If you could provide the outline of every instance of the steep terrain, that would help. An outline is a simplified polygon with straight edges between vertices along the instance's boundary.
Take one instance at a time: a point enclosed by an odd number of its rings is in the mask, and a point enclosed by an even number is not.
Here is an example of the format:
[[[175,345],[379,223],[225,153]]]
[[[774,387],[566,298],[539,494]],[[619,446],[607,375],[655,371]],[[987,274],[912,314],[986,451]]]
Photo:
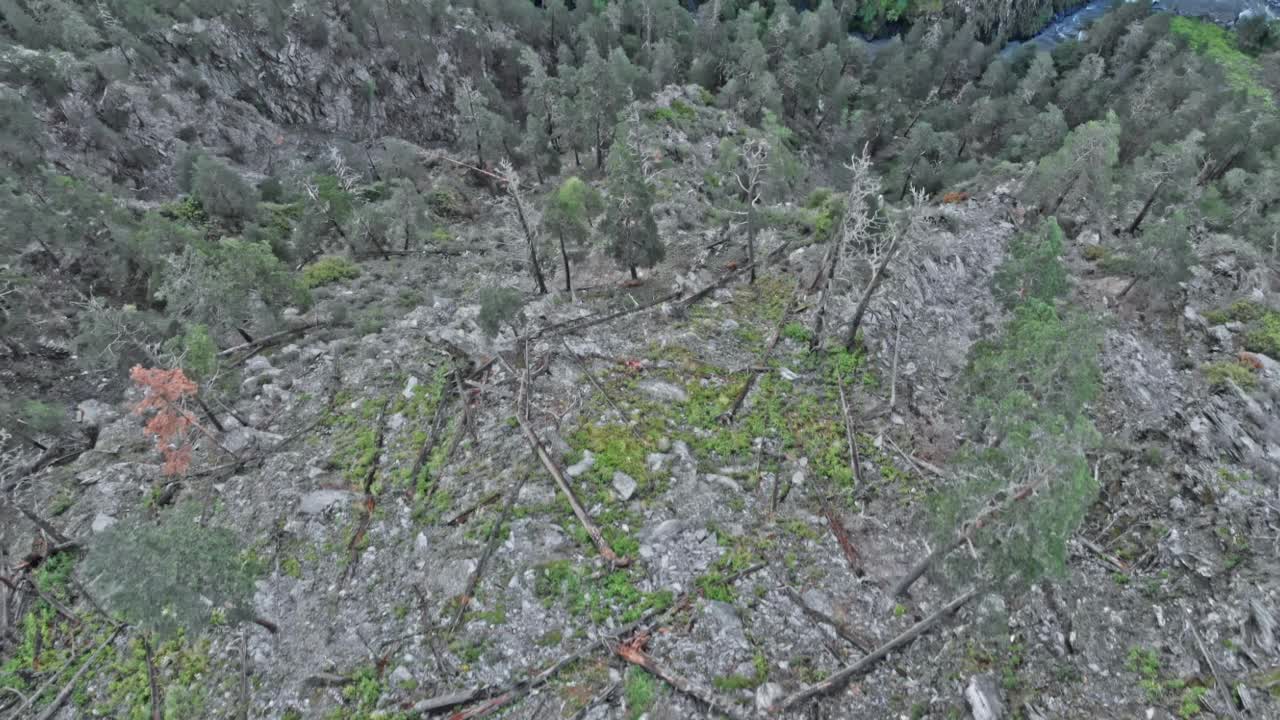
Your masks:
[[[120,311],[118,367],[80,369],[89,300],[72,281],[83,271],[27,237],[18,259],[40,270],[42,309],[5,326],[35,340],[0,348],[7,393],[76,407],[75,426],[42,434],[28,421],[5,428],[0,477],[0,718],[150,717],[152,692],[164,695],[163,718],[609,718],[794,717],[873,718],[1280,717],[1280,495],[1280,316],[1275,258],[1231,222],[1193,221],[1188,274],[1170,290],[1138,279],[1121,231],[1142,199],[1123,198],[1100,220],[1083,189],[1056,208],[1067,237],[1051,262],[1066,269],[1060,301],[1094,327],[1099,391],[1085,408],[1099,440],[1081,454],[1099,487],[1066,545],[1066,575],[1005,584],[976,562],[994,548],[961,542],[959,572],[939,562],[904,594],[894,584],[950,538],[937,506],[971,471],[972,450],[991,440],[970,423],[973,361],[1016,317],[999,277],[1042,226],[1029,193],[1053,148],[952,176],[931,151],[900,146],[940,92],[928,90],[876,152],[875,233],[850,235],[837,203],[860,175],[829,147],[793,143],[813,190],[743,211],[723,195],[738,142],[772,123],[742,100],[720,101],[700,85],[668,84],[622,108],[614,142],[640,158],[666,257],[631,275],[590,245],[573,251],[573,292],[563,292],[556,244],[541,244],[550,293],[535,292],[522,225],[538,225],[556,177],[576,172],[594,182],[609,173],[564,151],[556,172],[521,165],[523,196],[498,166],[476,167],[455,105],[472,32],[507,42],[513,33],[460,11],[430,39],[431,66],[409,64],[390,39],[371,55],[344,54],[331,22],[328,44],[307,44],[295,27],[281,44],[225,18],[178,23],[153,36],[164,64],[113,76],[100,68],[130,51],[106,51],[57,102],[35,102],[43,153],[60,174],[124,187],[119,206],[172,219],[192,246],[241,230],[185,198],[171,202],[188,148],[225,158],[249,181],[298,180],[294,200],[253,202],[295,232],[272,245],[309,292],[220,328],[196,397],[189,466],[174,474],[136,407],[148,396],[124,379],[130,363],[195,368],[202,347],[184,327],[130,345],[130,305]],[[119,529],[174,520],[181,526],[229,528],[232,564],[254,576],[248,612],[197,596],[206,628],[167,634],[117,626],[89,592],[114,580],[90,554]],[[427,208],[333,222],[334,197],[376,208],[411,185]],[[89,62],[66,54],[7,47],[0,65]],[[840,341],[866,287],[875,288],[851,350]],[[350,187],[320,203],[317,168]],[[224,291],[206,317],[227,318],[242,299]],[[940,190],[913,206],[906,188],[912,178]],[[1010,479],[992,503],[1031,502]],[[519,311],[494,312],[495,287],[518,298]],[[332,234],[319,261],[298,236]],[[866,656],[876,658],[831,689],[822,684]],[[422,239],[393,221],[429,216]],[[883,238],[902,243],[885,262]]]

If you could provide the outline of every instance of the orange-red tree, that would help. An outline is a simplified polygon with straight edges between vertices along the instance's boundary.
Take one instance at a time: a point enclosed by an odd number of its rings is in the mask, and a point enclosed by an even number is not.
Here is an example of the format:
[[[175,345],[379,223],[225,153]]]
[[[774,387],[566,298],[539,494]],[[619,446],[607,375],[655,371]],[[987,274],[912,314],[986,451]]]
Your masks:
[[[190,467],[192,452],[191,429],[202,430],[185,404],[193,398],[198,390],[197,384],[188,378],[180,368],[173,369],[147,368],[137,365],[131,369],[131,380],[144,391],[144,396],[133,408],[134,414],[141,415],[154,411],[143,432],[155,438],[157,450],[164,456],[163,474],[168,475],[181,475]]]

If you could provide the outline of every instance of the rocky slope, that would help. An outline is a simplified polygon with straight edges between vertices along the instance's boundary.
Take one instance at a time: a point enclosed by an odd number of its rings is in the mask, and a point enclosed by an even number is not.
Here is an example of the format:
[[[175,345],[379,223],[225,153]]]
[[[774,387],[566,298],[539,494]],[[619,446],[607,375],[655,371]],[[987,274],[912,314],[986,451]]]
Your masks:
[[[527,349],[508,332],[491,341],[477,328],[477,290],[494,284],[528,289],[518,264],[503,262],[498,201],[472,190],[479,219],[447,228],[467,252],[364,262],[361,277],[321,288],[315,309],[289,320],[299,326],[346,316],[350,323],[317,329],[233,363],[241,398],[223,414],[221,442],[235,462],[205,443],[188,478],[169,480],[127,404],[84,403],[83,420],[98,429],[93,450],[9,486],[15,503],[51,518],[67,536],[84,538],[155,506],[194,501],[217,523],[234,529],[263,568],[253,607],[279,631],[215,629],[205,641],[162,647],[160,673],[180,717],[234,717],[248,677],[249,717],[405,717],[510,699],[509,717],[680,718],[715,716],[686,689],[745,718],[760,715],[783,695],[820,680],[928,616],[965,589],[962,578],[930,577],[907,600],[889,597],[887,588],[931,546],[926,498],[948,478],[943,470],[958,443],[952,395],[970,347],[1002,319],[988,285],[1018,219],[1013,180],[936,209],[929,230],[904,252],[864,323],[868,355],[820,358],[806,342],[817,295],[805,291],[826,248],[814,242],[815,211],[795,208],[797,223],[767,237],[761,250],[776,257],[754,285],[734,281],[691,307],[675,299],[578,331],[573,324],[705,287],[745,260],[739,242],[717,245],[701,180],[732,117],[702,105],[694,88],[664,92],[657,107],[679,98],[694,116],[676,120],[643,107],[645,152],[661,159],[659,221],[669,257],[639,288],[619,287],[620,273],[594,257],[576,274],[580,293],[536,298],[525,308]],[[1276,630],[1280,364],[1261,354],[1253,383],[1210,386],[1202,367],[1216,361],[1237,365],[1241,334],[1253,331],[1236,300],[1268,306],[1277,290],[1269,259],[1215,237],[1200,238],[1196,274],[1177,305],[1155,303],[1104,272],[1086,236],[1069,247],[1076,298],[1106,328],[1101,360],[1106,389],[1093,414],[1107,441],[1093,462],[1104,491],[1074,543],[1069,577],[1016,597],[980,596],[820,705],[822,717],[1081,717],[1231,716],[1227,693],[1253,718],[1275,716],[1278,654]],[[57,718],[141,716],[139,666],[122,644]],[[627,567],[603,562],[514,420],[523,404],[535,431]],[[631,670],[608,645],[635,622],[652,623],[644,652],[694,687],[678,690]],[[26,553],[38,532],[5,508],[3,544],[11,558]],[[841,368],[860,467],[849,468],[845,416],[830,367]],[[302,116],[340,129],[360,121],[354,112]],[[753,388],[732,420],[726,417],[748,378]],[[528,696],[497,691],[531,677]],[[306,112],[277,97],[276,113]],[[412,479],[421,457],[430,482]],[[454,370],[466,368],[460,403]]]

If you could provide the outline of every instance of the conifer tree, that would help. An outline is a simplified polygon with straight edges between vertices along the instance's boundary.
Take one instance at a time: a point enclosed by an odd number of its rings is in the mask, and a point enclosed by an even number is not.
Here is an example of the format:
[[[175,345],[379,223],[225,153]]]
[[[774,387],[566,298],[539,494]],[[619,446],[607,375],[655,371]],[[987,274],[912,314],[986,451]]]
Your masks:
[[[120,522],[95,537],[81,568],[89,588],[105,609],[141,632],[149,668],[153,720],[161,718],[161,691],[153,658],[153,646],[182,632],[190,637],[205,631],[217,617],[220,622],[240,622],[254,619],[251,604],[258,567],[242,555],[242,546],[233,531],[203,523],[195,506],[181,506],[163,514],[157,523],[148,520]]]
[[[565,277],[565,292],[572,292],[570,250],[586,243],[592,233],[592,219],[602,211],[603,204],[599,194],[589,185],[576,177],[570,177],[559,187],[549,193],[542,219],[545,230],[555,237],[559,245]]]
[[[621,267],[628,268],[633,279],[638,278],[637,267],[651,268],[665,257],[665,252],[652,211],[654,201],[652,189],[644,175],[640,158],[628,142],[615,142],[609,156],[607,185],[608,195],[604,226],[608,239],[608,253]]]
[[[1101,224],[1104,216],[1104,210],[1112,189],[1112,172],[1118,160],[1120,124],[1115,112],[1109,112],[1105,120],[1091,121],[1072,130],[1059,150],[1040,160],[1024,192],[1027,198],[1049,216],[1056,214],[1066,199],[1074,195],[1083,199],[1093,212],[1096,220]]]

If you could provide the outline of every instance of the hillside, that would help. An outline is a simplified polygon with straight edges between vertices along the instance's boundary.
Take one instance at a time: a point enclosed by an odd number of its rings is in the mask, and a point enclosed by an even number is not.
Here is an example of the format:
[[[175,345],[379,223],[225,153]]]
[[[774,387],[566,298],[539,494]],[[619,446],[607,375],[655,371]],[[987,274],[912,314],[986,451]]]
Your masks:
[[[94,8],[0,0],[0,334],[0,718],[861,718],[1272,717],[1279,714],[1280,328],[1276,256],[1280,225],[1280,27],[1260,16],[1229,28],[1125,2],[1061,43],[1005,48],[982,13],[911,5],[902,33],[872,46],[856,37],[885,7],[716,2],[689,13],[680,2],[234,4],[101,2]]]

